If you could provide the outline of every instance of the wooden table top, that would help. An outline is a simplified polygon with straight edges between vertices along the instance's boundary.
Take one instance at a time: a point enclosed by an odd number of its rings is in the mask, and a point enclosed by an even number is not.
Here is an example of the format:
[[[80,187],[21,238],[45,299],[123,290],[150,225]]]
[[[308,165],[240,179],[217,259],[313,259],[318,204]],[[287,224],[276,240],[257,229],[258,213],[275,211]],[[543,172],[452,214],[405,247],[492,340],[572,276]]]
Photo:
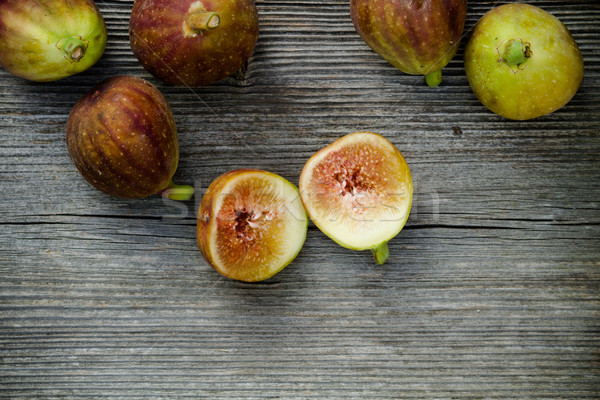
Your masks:
[[[191,90],[162,84],[142,69],[130,50],[127,30],[132,0],[97,0],[110,32],[104,57],[87,72],[52,83],[31,83],[0,71],[0,398],[304,399],[485,398],[600,398],[600,3],[590,0],[530,1],[562,19],[577,40],[585,61],[585,75],[579,91],[566,107],[550,115],[526,122],[508,121],[488,111],[474,96],[464,75],[463,47],[477,19],[500,1],[470,1],[464,36],[458,54],[444,70],[443,84],[431,90],[420,77],[405,75],[382,60],[357,36],[350,17],[348,0],[257,0],[261,36],[245,71],[216,84]],[[389,243],[391,255],[385,266],[375,265],[369,252],[356,252],[339,247],[310,223],[306,244],[295,261],[267,282],[248,284],[225,279],[208,266],[197,249],[195,212],[201,195],[212,180],[228,170],[247,167],[270,170],[297,184],[302,166],[315,151],[343,135],[363,130],[381,133],[398,147],[410,165],[415,186],[414,205],[405,229]],[[94,189],[81,178],[68,156],[64,137],[66,119],[77,99],[102,79],[121,74],[141,76],[158,86],[173,108],[181,149],[176,181],[196,186],[196,199],[185,202],[164,201],[159,195],[140,200],[116,199]]]

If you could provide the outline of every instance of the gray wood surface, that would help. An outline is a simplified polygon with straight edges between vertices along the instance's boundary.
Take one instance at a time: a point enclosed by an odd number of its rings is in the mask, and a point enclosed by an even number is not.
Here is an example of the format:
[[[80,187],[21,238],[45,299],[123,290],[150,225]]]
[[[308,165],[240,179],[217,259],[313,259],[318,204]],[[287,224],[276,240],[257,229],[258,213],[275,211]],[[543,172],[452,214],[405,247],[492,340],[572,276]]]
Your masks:
[[[446,69],[442,86],[427,89],[421,78],[402,74],[373,53],[354,31],[347,0],[258,0],[261,37],[245,71],[211,86],[192,90],[164,85],[142,70],[129,48],[127,28],[132,0],[97,1],[109,28],[109,44],[101,61],[85,73],[53,83],[32,83],[0,72],[0,398],[247,399],[538,398],[600,398],[600,6],[598,1],[530,1],[559,16],[577,39],[585,60],[585,77],[578,93],[566,107],[551,115],[527,122],[507,121],[486,110],[472,94],[464,74],[462,58],[465,40],[478,18],[500,1],[469,1],[467,24],[459,53]],[[385,135],[400,149],[410,164],[415,184],[415,204],[406,228],[390,244],[391,257],[385,266],[374,265],[368,252],[353,252],[337,246],[311,224],[306,243],[298,258],[274,278],[259,284],[246,284],[222,278],[203,261],[195,241],[195,210],[201,194],[213,179],[232,168],[255,167],[278,173],[296,184],[303,164],[314,152],[342,135],[365,129]],[[93,189],[80,176],[68,158],[64,137],[65,120],[76,100],[94,84],[119,73],[144,77],[160,87],[174,110],[182,150],[176,181],[195,185],[199,196],[192,202],[168,202],[157,196],[135,201],[112,198]]]

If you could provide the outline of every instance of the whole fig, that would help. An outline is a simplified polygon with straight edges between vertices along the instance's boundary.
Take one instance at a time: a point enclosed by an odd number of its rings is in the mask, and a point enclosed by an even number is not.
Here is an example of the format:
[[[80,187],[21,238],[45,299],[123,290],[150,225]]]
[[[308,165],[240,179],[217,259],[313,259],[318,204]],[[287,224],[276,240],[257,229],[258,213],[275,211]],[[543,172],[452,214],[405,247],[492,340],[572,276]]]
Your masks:
[[[130,41],[133,52],[145,69],[161,80],[177,86],[192,86],[209,85],[231,75],[242,67],[254,50],[258,36],[258,15],[254,0],[135,0],[129,26]]]
[[[369,46],[391,64],[403,72],[415,75],[424,75],[429,86],[437,86],[441,81],[441,70],[456,54],[463,30],[466,17],[466,0],[350,0],[352,20],[358,33]]]
[[[581,84],[584,72],[584,63],[578,45],[566,26],[555,16],[535,6],[522,3],[513,3],[499,6],[490,10],[479,20],[465,48],[465,70],[470,85],[478,99],[490,110],[503,117],[515,120],[528,120],[551,113],[563,107],[573,98]]]
[[[173,188],[172,179],[178,165],[179,149],[176,128],[171,108],[159,90],[148,82],[140,78],[128,76],[118,76],[106,80],[94,87],[77,102],[69,116],[66,129],[66,142],[72,160],[84,178],[96,188],[110,195],[126,198],[141,198]],[[191,194],[182,196],[182,199],[189,198]],[[186,187],[177,187],[185,192]]]
[[[107,39],[107,33],[104,21],[100,12],[92,0],[0,0],[0,65],[13,74],[29,80],[44,82],[57,80],[83,71],[94,65],[104,52]]]

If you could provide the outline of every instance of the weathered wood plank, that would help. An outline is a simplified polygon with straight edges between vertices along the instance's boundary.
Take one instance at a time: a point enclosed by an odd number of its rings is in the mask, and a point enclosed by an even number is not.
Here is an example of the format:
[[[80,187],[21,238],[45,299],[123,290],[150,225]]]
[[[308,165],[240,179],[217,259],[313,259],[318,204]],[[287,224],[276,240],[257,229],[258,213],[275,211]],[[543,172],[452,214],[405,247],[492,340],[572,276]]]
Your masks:
[[[174,88],[156,81],[141,68],[129,50],[127,26],[132,0],[98,1],[109,28],[109,44],[101,62],[83,74],[50,84],[29,83],[0,71],[0,375],[0,398],[126,398],[295,399],[322,398],[597,398],[600,391],[600,67],[600,7],[596,1],[530,1],[556,14],[569,28],[580,45],[587,68],[577,96],[562,110],[532,122],[504,121],[480,105],[468,86],[462,64],[463,47],[445,70],[444,84],[433,90],[422,85],[422,78],[403,75],[374,54],[354,32],[347,0],[258,1],[261,36],[245,72],[203,89]],[[296,184],[303,164],[320,147],[351,131],[370,130],[384,134],[398,146],[410,164],[416,189],[414,206],[406,228],[390,243],[391,257],[385,266],[374,266],[368,253],[341,249],[311,225],[306,243],[296,261],[266,283],[246,284],[223,279],[204,262],[195,244],[195,211],[198,201],[168,203],[157,197],[134,201],[110,198],[84,183],[67,156],[63,128],[72,105],[94,84],[114,74],[134,74],[150,80],[162,90],[174,110],[182,151],[177,181],[195,185],[199,194],[224,171],[245,166],[275,171]],[[472,0],[469,5],[465,39],[479,17],[498,2]]]

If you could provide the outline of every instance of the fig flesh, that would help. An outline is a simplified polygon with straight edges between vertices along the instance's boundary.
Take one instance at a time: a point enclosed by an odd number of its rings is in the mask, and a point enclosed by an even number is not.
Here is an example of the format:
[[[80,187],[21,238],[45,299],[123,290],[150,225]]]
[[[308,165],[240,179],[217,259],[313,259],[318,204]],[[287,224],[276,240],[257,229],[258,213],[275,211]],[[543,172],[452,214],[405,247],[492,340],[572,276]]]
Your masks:
[[[521,3],[514,3],[499,6],[489,11],[479,20],[465,48],[465,70],[470,85],[478,99],[492,111],[506,118],[517,120],[533,119],[560,109],[572,99],[582,82],[584,66],[582,56],[574,39],[566,27],[553,15],[535,6]]]
[[[345,136],[318,151],[307,162],[302,171],[299,184],[302,201],[309,216],[318,228],[341,246],[355,250],[371,249],[378,264],[383,264],[389,255],[387,242],[398,234],[404,226],[408,218],[412,202],[413,186],[410,170],[404,158],[394,145],[381,135],[368,132],[357,132]]]
[[[441,82],[442,76],[441,69],[447,65],[457,51],[464,27],[466,16],[466,0],[351,0],[350,4],[352,20],[357,32],[370,47],[396,68],[407,74],[418,75],[425,75],[427,84],[433,88]]]
[[[209,85],[231,75],[242,67],[254,50],[258,36],[258,14],[254,0],[177,0],[136,0],[133,6],[129,27],[130,42],[133,52],[145,69],[161,80],[177,86],[192,86]]]
[[[83,177],[96,188],[110,195],[126,198],[141,198],[160,192],[173,199],[182,200],[189,198],[193,192],[192,187],[172,185],[172,179],[178,164],[179,150],[176,128],[172,112],[166,100],[157,88],[143,79],[130,76],[118,76],[106,80],[94,87],[79,100],[73,108],[68,118],[66,130],[66,140],[69,153],[73,162]]]
[[[102,15],[92,0],[1,0],[0,5],[0,65],[12,74],[29,80],[44,82],[57,80],[84,71],[93,65],[103,54],[107,39],[107,32]]]
[[[303,245],[307,234],[308,218],[301,202],[297,188],[283,177],[266,171],[251,169],[239,169],[223,174],[211,183],[203,197],[198,212],[197,239],[200,250],[204,258],[216,271],[229,278],[249,282],[261,281],[274,275],[285,267],[296,257]]]

